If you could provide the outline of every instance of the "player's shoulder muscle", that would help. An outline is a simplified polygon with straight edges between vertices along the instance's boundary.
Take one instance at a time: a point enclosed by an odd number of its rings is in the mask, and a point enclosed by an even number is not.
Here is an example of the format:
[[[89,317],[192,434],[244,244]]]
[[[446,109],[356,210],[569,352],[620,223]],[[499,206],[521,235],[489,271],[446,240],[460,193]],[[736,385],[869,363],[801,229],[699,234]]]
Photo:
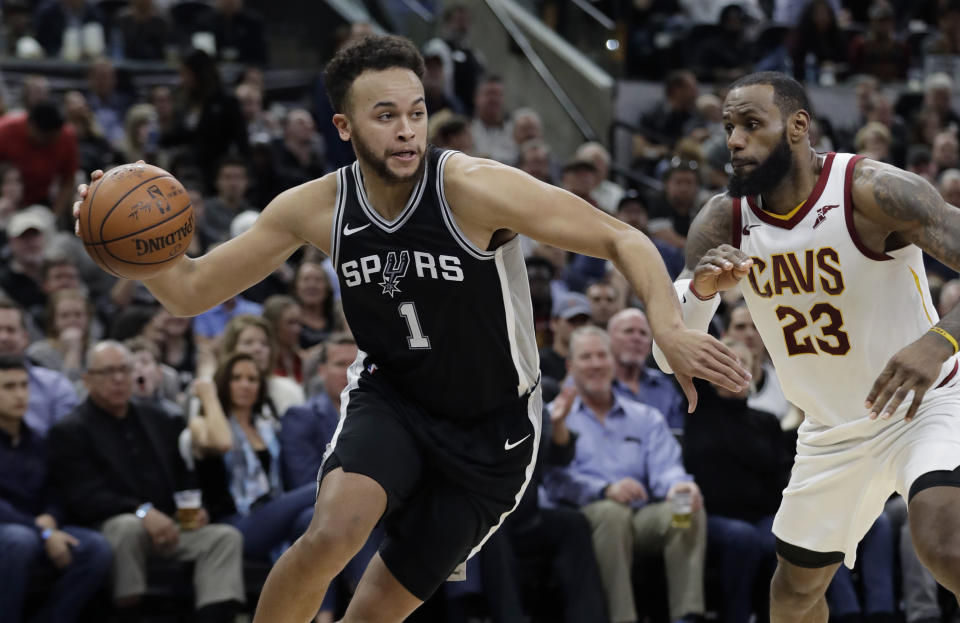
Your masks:
[[[275,233],[288,233],[316,246],[325,252],[329,252],[330,231],[332,226],[338,190],[337,172],[331,172],[318,179],[312,180],[284,191],[272,200],[263,211],[259,220]]]
[[[732,244],[733,238],[732,226],[733,218],[733,201],[725,192],[714,196],[704,205],[691,224],[688,234],[685,248],[686,268],[692,270],[706,252],[722,244]]]

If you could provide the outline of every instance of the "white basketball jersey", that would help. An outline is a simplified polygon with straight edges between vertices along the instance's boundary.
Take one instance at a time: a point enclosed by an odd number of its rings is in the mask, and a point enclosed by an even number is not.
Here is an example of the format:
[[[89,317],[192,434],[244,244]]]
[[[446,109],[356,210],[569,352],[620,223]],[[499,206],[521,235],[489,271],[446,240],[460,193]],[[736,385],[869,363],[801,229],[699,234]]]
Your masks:
[[[754,197],[733,200],[733,243],[754,260],[750,275],[740,283],[749,311],[776,368],[785,396],[817,424],[834,426],[867,416],[864,401],[877,377],[893,355],[928,331],[939,319],[930,297],[920,249],[913,245],[883,254],[871,251],[860,240],[854,227],[852,192],[853,168],[860,155],[827,153],[818,181],[806,202],[786,216],[765,212]],[[944,385],[957,374],[957,357],[949,358],[931,389]]]

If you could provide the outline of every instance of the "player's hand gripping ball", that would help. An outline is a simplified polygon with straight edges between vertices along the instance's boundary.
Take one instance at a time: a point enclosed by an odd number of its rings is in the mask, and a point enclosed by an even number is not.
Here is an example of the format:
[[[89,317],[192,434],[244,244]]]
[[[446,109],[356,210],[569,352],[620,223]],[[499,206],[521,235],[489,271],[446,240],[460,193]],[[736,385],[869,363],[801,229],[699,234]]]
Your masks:
[[[92,183],[79,209],[78,218],[79,232],[87,252],[101,268],[114,275],[129,279],[145,279],[154,276],[170,266],[189,247],[195,228],[195,221],[189,195],[180,182],[164,169],[148,164],[136,163],[115,167]]]

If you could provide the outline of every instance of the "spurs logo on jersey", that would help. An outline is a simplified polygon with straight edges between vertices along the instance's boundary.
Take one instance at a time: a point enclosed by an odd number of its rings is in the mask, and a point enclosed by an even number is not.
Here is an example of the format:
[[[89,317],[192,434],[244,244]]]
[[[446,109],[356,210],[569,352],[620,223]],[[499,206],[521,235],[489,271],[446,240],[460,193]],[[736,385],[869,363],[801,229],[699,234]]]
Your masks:
[[[881,254],[868,249],[857,236],[851,190],[856,155],[827,153],[816,185],[809,198],[790,215],[776,215],[765,211],[757,198],[742,198],[733,200],[733,243],[754,260],[742,290],[753,319],[774,364],[786,397],[817,423],[833,426],[868,415],[862,403],[876,378],[892,355],[930,329],[938,320],[926,282],[921,250],[913,245]],[[950,359],[940,375],[945,379],[956,362]]]
[[[345,287],[351,288],[364,284],[376,283],[383,288],[381,294],[389,294],[392,298],[396,292],[400,292],[399,280],[407,275],[412,256],[416,278],[460,282],[464,281],[464,274],[459,257],[447,255],[435,256],[428,252],[402,250],[401,252],[389,251],[381,261],[381,255],[376,254],[364,256],[358,260],[343,262],[339,267]],[[377,276],[381,278],[378,283]]]

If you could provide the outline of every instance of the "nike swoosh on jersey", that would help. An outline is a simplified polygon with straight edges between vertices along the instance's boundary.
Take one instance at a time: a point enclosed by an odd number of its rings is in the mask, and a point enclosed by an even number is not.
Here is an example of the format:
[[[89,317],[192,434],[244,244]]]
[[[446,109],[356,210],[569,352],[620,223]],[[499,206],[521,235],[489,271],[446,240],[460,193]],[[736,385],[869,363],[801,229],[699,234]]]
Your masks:
[[[516,447],[524,442],[528,438],[532,435],[529,434],[518,441],[512,443],[508,440],[505,441],[504,448],[505,451],[508,451]]]
[[[761,226],[758,224],[751,224],[753,225],[748,225],[743,227],[742,231],[742,235],[750,235],[750,229]]]
[[[353,234],[363,230],[370,226],[370,223],[365,224],[365,225],[350,229],[349,223],[344,226],[343,233],[344,236],[349,236]]]

